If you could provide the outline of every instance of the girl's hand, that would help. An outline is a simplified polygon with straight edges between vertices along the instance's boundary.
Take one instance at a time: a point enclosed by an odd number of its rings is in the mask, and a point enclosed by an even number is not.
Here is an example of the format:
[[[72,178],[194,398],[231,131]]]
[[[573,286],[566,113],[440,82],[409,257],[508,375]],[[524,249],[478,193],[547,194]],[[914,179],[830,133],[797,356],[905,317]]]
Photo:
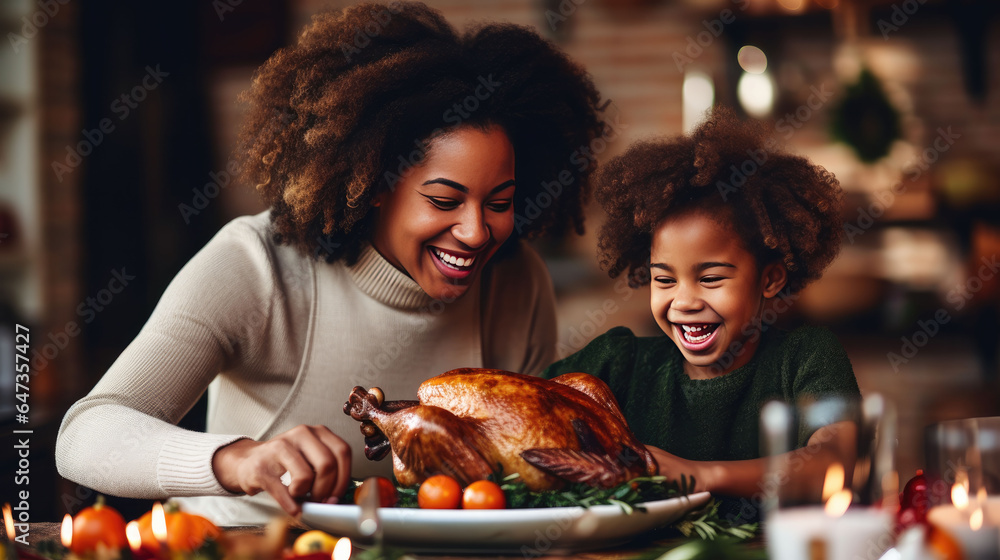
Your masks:
[[[263,490],[272,496],[285,511],[294,516],[301,512],[300,502],[310,492],[312,501],[325,502],[332,496],[341,497],[346,490],[350,478],[351,450],[347,443],[324,426],[300,425],[268,441],[240,440],[216,450],[212,464],[216,477],[222,486],[231,492],[254,495]],[[280,479],[286,471],[292,479],[288,487]]]
[[[695,482],[694,492],[700,492],[709,490],[707,477],[708,473],[701,463],[684,459],[676,456],[656,447],[649,445],[644,446],[651,452],[658,464],[658,474],[664,476],[674,479],[679,479],[682,473],[690,477],[694,476]]]

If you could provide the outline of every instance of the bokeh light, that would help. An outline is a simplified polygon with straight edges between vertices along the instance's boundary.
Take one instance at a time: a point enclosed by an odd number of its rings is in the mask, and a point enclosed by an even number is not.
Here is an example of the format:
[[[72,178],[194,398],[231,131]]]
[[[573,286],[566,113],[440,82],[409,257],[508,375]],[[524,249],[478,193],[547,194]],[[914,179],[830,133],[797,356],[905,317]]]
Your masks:
[[[706,112],[714,105],[714,86],[710,77],[703,72],[691,70],[685,74],[682,89],[682,104],[683,108],[682,119],[682,125],[685,133],[691,132],[704,117]]]
[[[765,72],[767,68],[767,58],[764,52],[760,48],[750,45],[745,45],[738,50],[737,59],[740,66],[744,71],[753,74],[761,74]]]
[[[741,105],[748,115],[758,118],[764,118],[770,114],[774,104],[775,88],[772,78],[767,72],[756,74],[744,72],[740,78],[737,87],[737,96]]]
[[[789,12],[796,13],[802,11],[805,7],[805,0],[777,0],[778,4],[784,9]]]

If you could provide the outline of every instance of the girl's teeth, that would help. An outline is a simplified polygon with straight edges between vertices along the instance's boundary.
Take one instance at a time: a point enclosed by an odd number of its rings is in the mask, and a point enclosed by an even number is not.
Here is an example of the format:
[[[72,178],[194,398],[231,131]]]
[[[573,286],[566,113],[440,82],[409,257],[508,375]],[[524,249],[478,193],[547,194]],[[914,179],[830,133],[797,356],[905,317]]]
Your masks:
[[[708,339],[714,332],[715,328],[712,328],[716,325],[680,325],[682,326],[684,338],[690,342],[697,343]],[[703,334],[697,334],[704,331],[708,331]]]
[[[685,333],[685,338],[689,341],[695,343],[702,341],[708,338],[712,334],[710,333],[699,336],[692,336],[688,333]]]

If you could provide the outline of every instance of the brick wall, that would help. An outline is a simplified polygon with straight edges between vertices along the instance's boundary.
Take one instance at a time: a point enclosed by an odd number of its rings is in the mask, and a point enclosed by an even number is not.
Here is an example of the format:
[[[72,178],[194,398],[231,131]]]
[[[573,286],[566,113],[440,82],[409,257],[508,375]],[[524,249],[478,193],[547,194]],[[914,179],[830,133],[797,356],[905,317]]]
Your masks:
[[[622,113],[622,121],[629,126],[622,139],[606,153],[613,154],[634,140],[651,135],[678,133],[681,128],[680,92],[683,77],[672,57],[674,51],[684,51],[687,35],[700,31],[697,21],[701,15],[682,3],[662,3],[640,11],[609,8],[614,3],[597,0],[568,0],[563,3],[576,9],[553,10],[552,26],[545,16],[546,8],[537,0],[484,1],[432,0],[425,3],[442,12],[446,19],[460,29],[477,21],[503,21],[535,27],[543,36],[553,39],[572,57],[589,71],[604,98],[612,100]],[[355,2],[325,2],[301,0],[293,4],[294,22],[299,30],[312,14],[325,8],[348,6]],[[696,60],[697,64],[710,69],[718,66],[722,44],[713,44]],[[566,34],[566,39],[559,39],[556,32]],[[707,13],[706,18],[718,17]]]
[[[43,333],[62,333],[70,321],[79,322],[76,309],[82,297],[80,263],[85,256],[80,240],[82,233],[79,173],[66,173],[60,182],[52,171],[51,162],[65,159],[67,145],[74,145],[80,141],[80,112],[77,94],[81,78],[77,33],[78,8],[74,1],[60,5],[58,12],[42,30],[38,38],[40,137],[38,172],[41,205],[42,255],[45,310],[42,321],[43,330],[36,339],[36,347],[49,342]],[[68,344],[54,361],[59,370],[48,372],[48,381],[58,381],[58,394],[53,391],[53,404],[58,406],[59,395],[76,395],[81,385],[80,348],[81,341],[77,339]]]

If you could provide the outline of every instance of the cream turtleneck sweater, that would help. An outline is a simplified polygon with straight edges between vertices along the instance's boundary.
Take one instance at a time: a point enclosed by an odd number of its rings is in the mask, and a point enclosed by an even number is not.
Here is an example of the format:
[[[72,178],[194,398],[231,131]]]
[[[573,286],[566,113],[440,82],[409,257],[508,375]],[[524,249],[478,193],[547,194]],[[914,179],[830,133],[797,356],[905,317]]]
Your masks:
[[[425,379],[456,367],[488,367],[535,374],[554,360],[556,334],[553,290],[543,261],[524,243],[511,258],[494,261],[463,297],[451,303],[432,300],[418,285],[368,246],[353,267],[310,260],[293,248],[272,242],[268,211],[230,222],[182,269],[168,287],[146,325],[89,394],[68,410],[59,432],[55,459],[62,476],[110,495],[152,499],[184,496],[183,506],[223,525],[264,524],[279,508],[268,495],[234,496],[220,486],[211,468],[215,450],[244,436],[263,441],[301,424],[324,424],[352,445],[352,477],[392,471],[388,460],[376,464],[364,458],[360,425],[341,411],[353,386],[381,386],[389,399],[414,399],[417,386]],[[209,396],[207,433],[184,430],[175,425],[207,389]]]

